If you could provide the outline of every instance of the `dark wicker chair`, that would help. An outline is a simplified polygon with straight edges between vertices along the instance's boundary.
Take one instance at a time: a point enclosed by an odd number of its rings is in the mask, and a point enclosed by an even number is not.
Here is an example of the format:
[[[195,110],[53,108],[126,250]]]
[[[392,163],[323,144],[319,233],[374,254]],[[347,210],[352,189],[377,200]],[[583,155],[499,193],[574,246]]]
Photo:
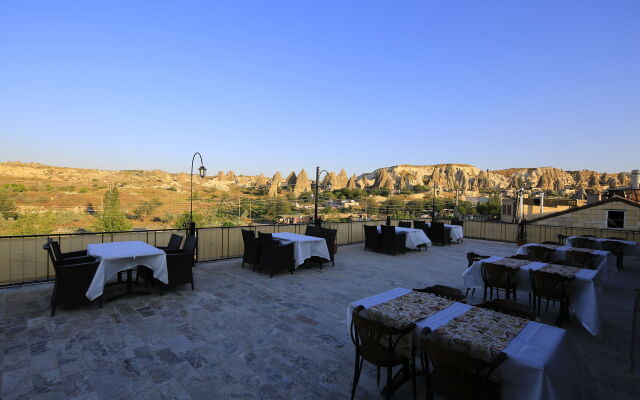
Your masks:
[[[505,290],[505,299],[509,299],[509,295],[512,294],[513,300],[517,301],[516,295],[517,289],[517,274],[518,270],[506,267],[502,265],[485,262],[481,266],[481,272],[484,283],[484,290],[483,301],[486,301],[487,289],[490,291],[490,299],[493,299],[493,289],[496,289],[496,298],[499,298],[499,290]]]
[[[330,260],[333,266],[335,266],[335,255],[337,248],[337,229],[321,228],[319,237],[323,237],[325,239],[330,257]]]
[[[584,237],[577,237],[572,240],[572,246],[578,248],[584,248],[597,250],[601,249],[599,242],[590,238]]]
[[[625,243],[613,240],[606,240],[601,243],[603,249],[610,252],[616,256],[616,264],[618,272],[623,270],[623,256],[626,245]]]
[[[87,250],[62,253],[60,247],[59,242],[49,239],[46,245],[50,246],[54,259],[51,260],[54,261],[72,260],[73,259],[77,262],[89,262],[95,259],[87,254]]]
[[[553,261],[554,257],[555,250],[542,246],[532,246],[527,246],[527,252],[528,256],[535,260],[543,262],[551,263]]]
[[[444,223],[438,222],[432,222],[430,226],[428,236],[432,243],[442,245],[442,246],[446,245],[450,245],[451,243],[450,233],[448,229],[445,229]]]
[[[411,228],[411,221],[399,221],[398,224],[399,227],[407,228]]]
[[[350,328],[351,338],[355,346],[355,355],[354,372],[352,384],[351,399],[353,400],[362,369],[364,359],[377,367],[377,380],[378,386],[380,381],[380,368],[387,368],[387,388],[392,387],[393,377],[392,369],[397,366],[403,366],[405,371],[411,370],[414,398],[415,396],[415,364],[414,347],[411,348],[411,358],[396,351],[400,341],[415,329],[415,324],[411,324],[402,329],[398,329],[386,326],[381,322],[371,319],[362,314],[363,306],[357,306],[352,313],[352,320]],[[392,390],[386,390],[385,399],[391,398]]]
[[[260,251],[259,242],[256,236],[254,231],[245,229],[241,230],[243,241],[244,247],[242,264],[242,268],[244,268],[244,264],[247,263],[253,266],[254,272],[260,261]]]
[[[364,225],[365,243],[365,252],[367,249],[375,251],[380,251],[381,245],[381,236],[378,232],[377,227],[369,225]]]
[[[459,302],[466,303],[466,297],[459,289],[447,286],[441,285],[432,286],[420,289],[413,289],[413,291],[427,293],[440,297]]]
[[[318,235],[318,230],[315,226],[311,225],[307,225],[305,229],[305,233],[304,235],[308,236],[312,236],[317,237]]]
[[[459,220],[455,219],[451,221],[450,225],[463,226],[464,224],[463,220]]]
[[[558,239],[558,243],[561,245],[565,245],[566,243],[566,238],[567,240],[568,236],[562,234],[559,234],[557,235]]]
[[[427,326],[420,334],[420,340],[422,347],[422,368],[426,374],[426,399],[433,399],[434,393],[446,399],[498,399],[500,394],[500,385],[489,379],[494,370],[499,367],[501,363],[505,361],[507,357],[505,353],[501,352],[491,361],[487,361],[475,358],[464,352],[451,349],[440,344],[429,335],[430,330]],[[431,363],[432,369],[428,368]]]
[[[183,239],[183,236],[175,234],[171,234],[171,236],[167,245],[168,246],[155,246],[159,249],[166,250],[177,250],[179,249]]]
[[[516,254],[508,257],[507,258],[524,260],[535,261],[537,260],[527,254]]]
[[[540,316],[541,308],[541,299],[547,300],[545,313],[548,311],[549,300],[560,303],[560,311],[556,321],[557,326],[562,326],[565,319],[569,317],[569,307],[570,303],[569,286],[573,279],[561,276],[561,275],[538,270],[529,270],[530,276],[533,299],[533,308],[537,311],[537,315]]]
[[[260,250],[260,263],[258,267],[258,271],[265,269],[269,271],[270,277],[273,277],[275,270],[285,268],[292,274],[293,274],[295,268],[294,249],[294,244],[292,243],[281,245],[273,240],[272,234],[259,232]]]
[[[534,321],[536,320],[536,316],[535,312],[525,305],[512,301],[504,299],[493,299],[493,300],[476,305],[478,307],[489,309],[502,313],[517,317]]]
[[[468,252],[467,254],[467,258],[468,264],[467,268],[470,268],[473,264],[475,262],[484,259],[490,258],[490,256],[485,256],[477,254],[473,252]],[[469,292],[471,289],[472,293],[472,297],[475,293],[475,288],[467,288],[466,290],[466,294],[465,298],[469,296]]]
[[[394,226],[390,226],[383,225],[381,228],[381,248],[383,252],[394,255],[405,252],[406,233],[401,233],[397,234]]]
[[[596,262],[598,255],[582,251],[568,250],[566,258],[566,264],[572,266],[580,268],[591,269],[596,269]]]
[[[558,242],[554,241],[543,241],[542,244],[551,245],[562,245]]]
[[[172,286],[182,284],[190,283],[193,291],[194,289],[193,269],[195,250],[197,243],[197,237],[190,235],[185,239],[185,245],[182,252],[171,253],[167,254],[168,285]]]
[[[54,267],[55,273],[55,279],[50,303],[51,307],[51,316],[55,316],[55,310],[58,305],[74,305],[90,303],[90,300],[85,296],[90,286],[100,262],[92,257],[70,258],[65,260],[57,258],[50,242],[42,246],[48,253]],[[99,296],[99,307],[102,307],[103,301],[103,297]]]

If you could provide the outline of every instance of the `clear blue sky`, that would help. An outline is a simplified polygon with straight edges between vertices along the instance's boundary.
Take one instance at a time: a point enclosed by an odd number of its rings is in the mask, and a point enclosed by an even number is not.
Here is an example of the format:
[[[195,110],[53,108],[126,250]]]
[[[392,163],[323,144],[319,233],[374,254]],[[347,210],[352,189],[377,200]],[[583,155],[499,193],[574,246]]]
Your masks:
[[[287,1],[15,1],[1,0],[0,5],[0,161],[33,161],[47,164],[90,168],[188,170],[194,151],[200,151],[210,172],[232,169],[245,174],[311,169],[316,165],[359,173],[394,164],[470,163],[484,169],[554,165],[563,169],[629,170],[640,166],[640,1]]]

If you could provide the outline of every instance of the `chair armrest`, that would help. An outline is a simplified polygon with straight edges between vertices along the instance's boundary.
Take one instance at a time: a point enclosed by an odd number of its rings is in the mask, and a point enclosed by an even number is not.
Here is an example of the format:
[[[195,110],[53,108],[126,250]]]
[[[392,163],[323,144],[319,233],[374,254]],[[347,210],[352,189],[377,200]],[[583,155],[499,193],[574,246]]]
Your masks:
[[[172,249],[166,248],[164,249],[160,249],[163,250],[167,255],[174,254],[185,254],[183,249]]]
[[[80,250],[82,251],[77,251],[62,253],[62,258],[64,259],[71,258],[86,257],[87,255],[87,250]]]
[[[65,259],[58,261],[57,264],[59,266],[63,266],[78,265],[82,264],[98,262],[99,261],[95,258],[91,256],[84,256],[86,257],[81,257]]]

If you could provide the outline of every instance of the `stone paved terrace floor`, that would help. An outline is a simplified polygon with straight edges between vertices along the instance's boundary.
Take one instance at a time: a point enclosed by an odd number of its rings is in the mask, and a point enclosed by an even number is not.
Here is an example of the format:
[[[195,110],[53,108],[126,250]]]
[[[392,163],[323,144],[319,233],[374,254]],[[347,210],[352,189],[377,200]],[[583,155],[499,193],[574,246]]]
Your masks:
[[[63,399],[343,399],[349,397],[354,351],[346,327],[346,309],[350,302],[396,287],[419,287],[439,283],[463,288],[461,274],[466,268],[466,251],[492,255],[512,255],[516,249],[514,244],[466,239],[463,244],[429,249],[428,253],[411,253],[394,257],[363,251],[363,244],[339,247],[335,268],[304,268],[291,275],[284,273],[273,278],[241,268],[239,259],[200,264],[195,270],[196,290],[192,292],[187,285],[166,294],[125,298],[106,304],[102,310],[93,305],[76,308],[59,307],[55,317],[49,317],[50,284],[0,290],[0,399]],[[613,273],[600,298],[603,315],[603,336],[593,339],[575,320],[568,326],[572,345],[582,361],[586,377],[584,382],[595,399],[640,398],[640,375],[627,373],[633,287],[640,287],[640,261],[628,260],[623,274]],[[358,399],[380,398],[375,382],[375,367],[365,366],[357,394]],[[410,398],[409,387],[404,387],[394,398]],[[476,303],[482,300],[477,294],[469,303]],[[108,295],[120,289],[109,287]]]

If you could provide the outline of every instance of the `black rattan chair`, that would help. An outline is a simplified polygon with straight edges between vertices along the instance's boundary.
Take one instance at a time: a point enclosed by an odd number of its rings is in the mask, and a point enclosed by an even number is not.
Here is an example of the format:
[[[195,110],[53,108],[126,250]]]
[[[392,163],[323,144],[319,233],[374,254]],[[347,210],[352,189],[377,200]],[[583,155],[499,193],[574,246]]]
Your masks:
[[[481,266],[481,271],[484,284],[484,290],[483,301],[486,301],[487,289],[490,291],[490,299],[493,299],[493,289],[496,289],[496,298],[499,298],[499,290],[505,290],[505,299],[509,299],[509,295],[512,294],[513,300],[517,301],[516,295],[517,289],[517,270],[499,264],[495,264],[488,262],[484,262]]]
[[[260,263],[258,267],[258,271],[265,269],[269,271],[270,277],[273,277],[275,270],[286,268],[292,275],[295,269],[294,248],[294,244],[292,243],[280,245],[273,239],[272,234],[259,232],[260,250]]]
[[[543,262],[551,263],[554,259],[555,250],[548,247],[531,245],[527,247],[527,254],[531,259]]]
[[[403,366],[404,371],[410,370],[413,386],[413,394],[415,399],[415,364],[414,347],[411,346],[410,357],[397,351],[399,344],[406,336],[410,336],[416,324],[411,324],[402,329],[389,327],[378,321],[370,319],[361,313],[363,306],[357,306],[352,313],[352,320],[350,328],[351,338],[355,346],[355,353],[354,374],[352,384],[351,400],[354,399],[364,360],[369,362],[377,367],[377,384],[380,380],[380,368],[387,368],[387,388],[390,388],[385,393],[385,398],[389,399],[392,393],[390,389],[394,380],[392,369],[397,366]]]
[[[318,230],[315,226],[311,225],[307,225],[305,231],[305,235],[308,236],[312,236],[317,237],[318,235]]]
[[[438,222],[432,222],[429,228],[429,232],[428,236],[432,242],[432,243],[442,245],[442,246],[451,244],[450,232],[446,229],[444,223]]]
[[[473,252],[468,252],[466,256],[467,258],[468,264],[467,268],[470,268],[473,264],[475,262],[484,259],[490,258],[490,256],[485,256],[477,254]],[[475,288],[467,288],[466,290],[466,294],[465,298],[469,296],[469,292],[471,289],[472,293],[472,297],[475,293]]]
[[[47,252],[53,264],[55,272],[55,279],[50,303],[51,307],[51,316],[55,316],[55,310],[58,305],[76,305],[90,303],[90,300],[85,296],[92,282],[100,262],[92,257],[70,258],[65,260],[61,259],[56,259],[56,255],[51,242],[47,242],[43,247]],[[99,296],[99,307],[102,307],[103,297]]]
[[[626,246],[625,243],[613,240],[606,240],[601,243],[603,249],[610,252],[616,256],[616,264],[618,272],[623,270],[623,260],[624,250]]]
[[[411,221],[399,221],[398,224],[399,227],[407,228],[411,228]]]
[[[540,316],[541,308],[541,300],[546,298],[546,311],[548,311],[549,300],[560,302],[560,311],[556,321],[557,326],[561,326],[565,318],[569,318],[569,307],[570,303],[569,286],[574,278],[569,278],[553,273],[537,270],[529,270],[530,276],[533,299],[533,304],[534,310],[537,310],[537,315]]]
[[[509,315],[534,321],[536,320],[536,316],[535,312],[525,305],[510,300],[502,299],[493,299],[493,300],[476,305],[478,307],[489,309]]]
[[[427,326],[420,334],[420,339],[422,350],[422,368],[426,374],[426,393],[425,398],[433,399],[434,392],[445,399],[498,399],[500,394],[500,385],[490,379],[492,373],[507,357],[505,353],[501,352],[496,355],[494,359],[487,361],[476,358],[464,352],[451,349],[442,345],[429,334],[430,330]]]
[[[572,239],[572,246],[578,248],[584,248],[597,250],[601,248],[599,242],[590,237],[577,237]]]
[[[49,238],[46,244],[51,247],[55,261],[69,260],[73,259],[77,262],[89,262],[95,259],[87,254],[87,250],[83,250],[71,252],[62,253],[60,247],[59,242],[53,240]]]
[[[197,245],[197,237],[190,235],[185,239],[185,245],[182,252],[171,253],[167,254],[168,285],[172,286],[182,284],[190,283],[193,291],[194,289],[194,283],[192,267],[194,263],[195,249]]]
[[[253,266],[254,272],[260,261],[260,251],[259,242],[255,235],[254,231],[250,230],[243,229],[241,230],[243,241],[244,247],[242,264],[242,268],[244,268],[244,264],[247,263]]]
[[[420,289],[413,289],[413,291],[432,294],[436,296],[459,302],[466,303],[466,297],[459,289],[447,286],[441,285],[435,285],[433,286],[427,287]]]
[[[381,236],[378,231],[376,226],[364,225],[365,243],[365,252],[367,249],[375,251],[380,251],[381,245]]]
[[[183,239],[183,236],[175,234],[171,234],[171,236],[167,245],[168,246],[155,246],[158,248],[164,250],[177,250],[179,249]]]
[[[580,268],[591,269],[596,269],[596,262],[598,255],[583,251],[569,250],[566,254],[565,264],[576,267]]]
[[[397,234],[394,226],[383,225],[381,228],[381,248],[384,253],[395,255],[405,251],[406,233],[401,233]]]

